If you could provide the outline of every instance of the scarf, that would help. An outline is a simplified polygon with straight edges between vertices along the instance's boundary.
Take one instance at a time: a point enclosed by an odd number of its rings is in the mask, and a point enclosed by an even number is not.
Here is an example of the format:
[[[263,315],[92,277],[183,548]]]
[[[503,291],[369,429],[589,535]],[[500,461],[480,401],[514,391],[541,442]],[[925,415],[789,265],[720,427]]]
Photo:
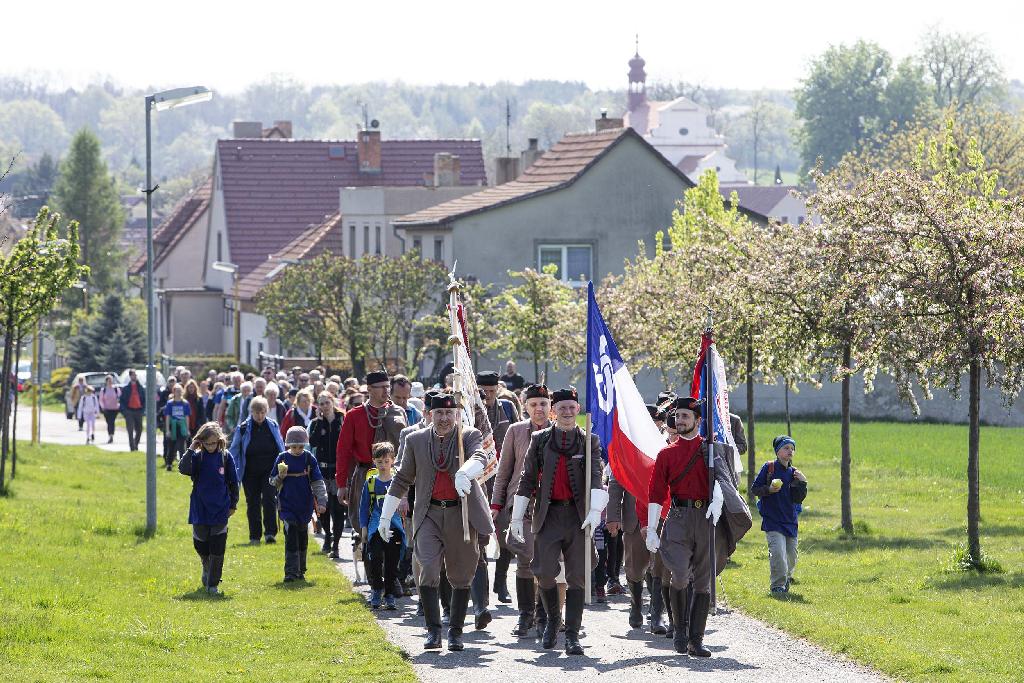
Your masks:
[[[439,439],[437,433],[431,428],[430,450],[429,452],[431,460],[435,467],[439,471],[446,471],[453,475],[458,468],[457,457],[457,451],[458,447],[457,442],[458,435],[457,428],[452,430],[447,436]]]

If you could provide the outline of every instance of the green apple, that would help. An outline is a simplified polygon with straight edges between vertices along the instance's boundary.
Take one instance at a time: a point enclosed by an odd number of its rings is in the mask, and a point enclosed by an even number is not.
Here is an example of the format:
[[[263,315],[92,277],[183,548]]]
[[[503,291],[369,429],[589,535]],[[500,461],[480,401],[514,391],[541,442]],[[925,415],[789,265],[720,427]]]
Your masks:
[[[777,490],[781,488],[783,483],[781,479],[780,478],[776,478],[771,481],[771,487],[775,490]]]

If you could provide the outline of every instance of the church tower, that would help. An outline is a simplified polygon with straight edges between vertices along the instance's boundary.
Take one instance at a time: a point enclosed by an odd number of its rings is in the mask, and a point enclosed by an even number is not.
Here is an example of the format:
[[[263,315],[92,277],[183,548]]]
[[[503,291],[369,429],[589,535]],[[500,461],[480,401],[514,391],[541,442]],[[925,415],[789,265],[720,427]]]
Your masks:
[[[629,70],[628,74],[629,82],[627,107],[628,111],[632,111],[646,103],[645,80],[646,82],[645,61],[638,53],[638,35],[636,41],[636,48],[634,57],[629,60]]]

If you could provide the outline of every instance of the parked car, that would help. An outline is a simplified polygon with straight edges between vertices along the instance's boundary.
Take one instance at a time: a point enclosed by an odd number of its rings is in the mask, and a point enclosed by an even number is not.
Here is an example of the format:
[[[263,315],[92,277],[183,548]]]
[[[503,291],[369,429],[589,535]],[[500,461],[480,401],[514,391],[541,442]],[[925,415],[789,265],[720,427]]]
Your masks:
[[[87,385],[91,386],[98,391],[105,385],[105,379],[108,374],[114,374],[109,372],[86,372],[71,377],[71,381],[66,389],[64,397],[65,397],[66,415],[67,419],[72,419],[77,411],[77,405],[73,405],[71,399],[71,394],[73,386],[77,383],[77,379],[80,375],[84,377]]]

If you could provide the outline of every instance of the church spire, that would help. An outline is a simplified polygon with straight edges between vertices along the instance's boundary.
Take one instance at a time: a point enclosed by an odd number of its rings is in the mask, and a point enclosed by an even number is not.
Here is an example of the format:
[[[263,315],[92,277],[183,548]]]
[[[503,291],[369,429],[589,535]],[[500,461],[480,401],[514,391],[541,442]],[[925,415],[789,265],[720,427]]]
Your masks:
[[[646,82],[645,60],[639,55],[638,46],[638,33],[635,38],[635,53],[633,58],[629,60],[629,70],[628,75],[629,79],[628,100],[628,109],[631,111],[637,108],[646,102],[645,82]]]

